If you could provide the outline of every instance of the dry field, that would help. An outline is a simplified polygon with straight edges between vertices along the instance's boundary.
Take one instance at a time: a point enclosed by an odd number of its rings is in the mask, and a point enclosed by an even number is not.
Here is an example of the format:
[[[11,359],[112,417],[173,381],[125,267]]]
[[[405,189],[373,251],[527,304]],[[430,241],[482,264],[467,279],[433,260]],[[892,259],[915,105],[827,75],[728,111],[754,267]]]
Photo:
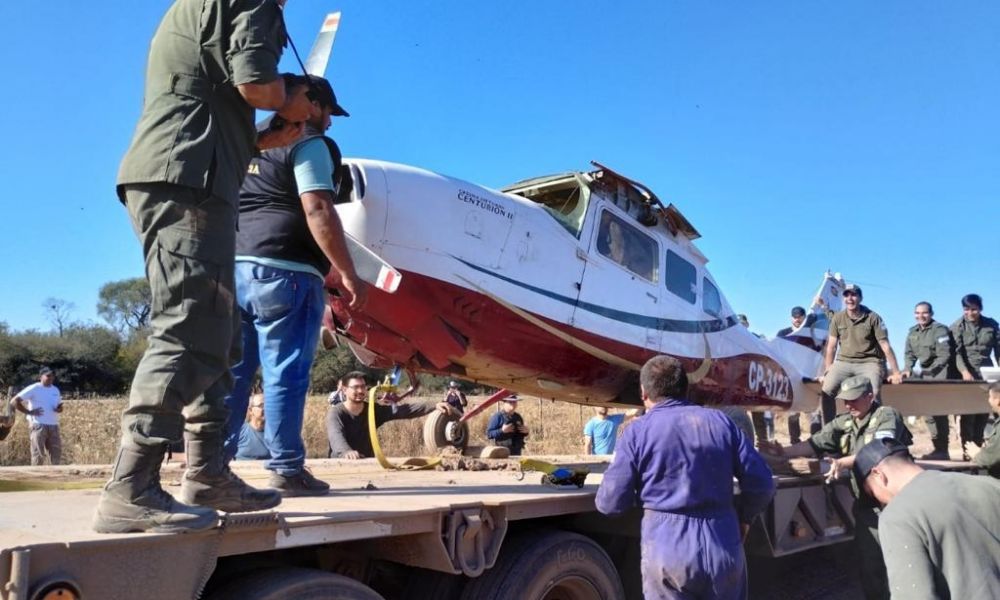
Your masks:
[[[64,464],[110,464],[113,460],[120,434],[120,416],[126,404],[125,398],[67,400],[61,419]],[[582,426],[593,414],[590,408],[560,402],[522,397],[519,410],[531,431],[524,453],[538,455],[577,454],[582,452]],[[391,456],[417,456],[422,454],[422,419],[389,422],[378,430],[385,452]],[[326,396],[313,396],[307,400],[304,434],[308,457],[326,457],[328,447],[325,430]],[[0,443],[0,466],[25,465],[30,463],[27,425],[23,415],[18,414],[16,425],[7,440]],[[924,424],[919,420],[909,426],[915,437],[913,453],[918,456],[932,449]],[[472,445],[484,445],[486,423],[492,411],[488,410],[471,421]],[[784,415],[777,415],[775,427],[779,441],[787,444],[787,429]],[[956,428],[952,427],[952,457],[958,457]],[[415,401],[437,401],[439,396],[418,397]],[[809,432],[807,418],[802,415],[802,431]],[[470,407],[486,397],[470,397]]]
[[[64,464],[108,464],[113,461],[120,435],[120,416],[127,403],[126,398],[67,400],[60,420]],[[531,430],[525,452],[533,454],[576,454],[582,451],[582,426],[593,414],[589,408],[563,403],[522,397],[519,410]],[[384,452],[391,456],[416,456],[422,454],[422,419],[391,421],[378,429]],[[326,396],[311,396],[307,401],[303,435],[309,458],[326,457],[328,448],[325,424],[327,405]],[[23,415],[18,414],[17,423],[6,441],[0,443],[0,466],[27,465],[30,461],[27,424]],[[486,444],[485,430],[491,411],[487,410],[469,423],[473,446]],[[417,397],[415,401],[438,401],[439,397]],[[482,401],[486,397],[470,397],[470,406]]]

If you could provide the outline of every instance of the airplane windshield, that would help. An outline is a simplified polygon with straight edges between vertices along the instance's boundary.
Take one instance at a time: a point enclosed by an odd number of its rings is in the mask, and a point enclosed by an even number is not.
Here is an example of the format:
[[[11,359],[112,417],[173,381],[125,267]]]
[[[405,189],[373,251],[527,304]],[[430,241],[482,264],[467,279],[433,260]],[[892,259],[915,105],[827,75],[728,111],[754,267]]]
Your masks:
[[[579,237],[583,221],[590,198],[590,189],[579,177],[574,174],[563,176],[531,181],[505,188],[505,192],[516,194],[541,205],[544,209],[575,237]]]

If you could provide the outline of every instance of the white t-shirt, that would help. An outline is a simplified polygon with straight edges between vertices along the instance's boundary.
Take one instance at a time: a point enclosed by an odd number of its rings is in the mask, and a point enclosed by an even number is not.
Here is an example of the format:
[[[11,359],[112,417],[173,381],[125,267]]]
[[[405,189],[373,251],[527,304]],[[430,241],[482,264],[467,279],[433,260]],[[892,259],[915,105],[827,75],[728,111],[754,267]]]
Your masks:
[[[29,411],[39,407],[44,410],[41,416],[27,415],[29,424],[50,425],[59,425],[59,414],[54,410],[61,402],[61,397],[59,389],[55,385],[45,386],[39,382],[30,385],[17,394],[24,402],[25,406]]]

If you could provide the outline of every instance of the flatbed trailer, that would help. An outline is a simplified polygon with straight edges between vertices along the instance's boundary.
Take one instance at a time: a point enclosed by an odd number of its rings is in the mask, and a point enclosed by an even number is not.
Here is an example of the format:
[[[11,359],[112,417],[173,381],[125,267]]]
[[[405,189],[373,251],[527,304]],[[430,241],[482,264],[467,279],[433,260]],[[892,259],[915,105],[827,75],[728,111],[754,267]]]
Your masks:
[[[351,461],[329,460],[308,461],[315,475],[332,483],[333,492],[323,497],[285,499],[277,511],[224,516],[218,528],[193,534],[96,534],[90,528],[107,467],[0,468],[0,490],[34,490],[0,492],[0,600],[147,599],[311,598],[484,600],[543,599],[589,600],[642,597],[638,573],[640,511],[613,520],[595,513],[594,498],[606,462],[587,462],[592,472],[583,488],[542,485],[539,473],[518,473],[512,461],[462,459],[466,468],[488,470],[383,471],[371,460]],[[747,539],[748,552],[777,556],[851,539],[851,491],[844,480],[829,486],[818,473],[777,477],[778,494]],[[267,474],[259,463],[234,463],[235,470],[251,484],[263,485]],[[165,490],[176,492],[180,469],[164,469]],[[559,464],[582,466],[583,457],[548,457]],[[925,463],[932,467],[967,468],[967,463]]]

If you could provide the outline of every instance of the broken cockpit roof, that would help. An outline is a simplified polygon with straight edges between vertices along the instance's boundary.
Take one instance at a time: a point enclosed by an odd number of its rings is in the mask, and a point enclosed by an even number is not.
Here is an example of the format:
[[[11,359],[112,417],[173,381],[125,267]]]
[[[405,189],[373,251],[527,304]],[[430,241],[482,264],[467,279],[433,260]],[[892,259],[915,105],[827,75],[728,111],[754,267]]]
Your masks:
[[[680,234],[690,240],[698,239],[701,235],[673,204],[664,205],[648,187],[634,180],[630,179],[599,163],[591,162],[598,169],[588,172],[570,172],[527,179],[503,188],[503,192],[518,195],[541,205],[573,235],[578,237],[592,190],[597,191],[645,226],[652,226],[661,222],[672,235]]]

